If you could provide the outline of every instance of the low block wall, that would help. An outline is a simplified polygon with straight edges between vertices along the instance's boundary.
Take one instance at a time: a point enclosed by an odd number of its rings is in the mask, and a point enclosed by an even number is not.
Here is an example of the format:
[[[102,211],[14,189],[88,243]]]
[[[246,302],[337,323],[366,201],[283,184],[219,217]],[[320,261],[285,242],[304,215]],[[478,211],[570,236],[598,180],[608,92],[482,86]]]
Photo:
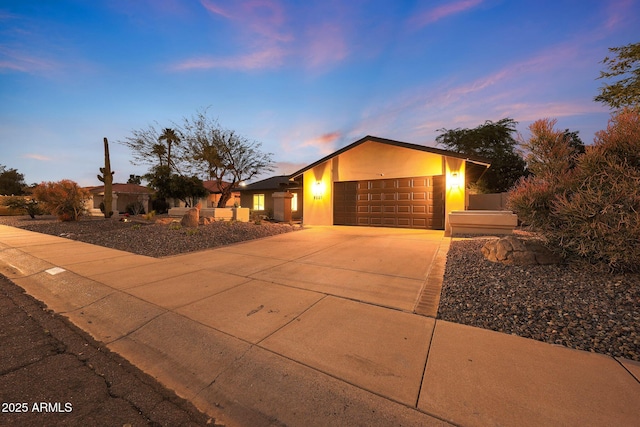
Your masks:
[[[200,208],[200,218],[209,217],[218,220],[234,220],[242,222],[248,222],[249,218],[249,208]],[[181,218],[192,208],[178,207],[169,209],[168,214],[171,217]]]
[[[482,234],[499,235],[512,234],[514,229],[517,225],[517,215],[510,211],[472,210],[465,211],[452,211],[449,215],[449,220],[452,235],[469,234]]]

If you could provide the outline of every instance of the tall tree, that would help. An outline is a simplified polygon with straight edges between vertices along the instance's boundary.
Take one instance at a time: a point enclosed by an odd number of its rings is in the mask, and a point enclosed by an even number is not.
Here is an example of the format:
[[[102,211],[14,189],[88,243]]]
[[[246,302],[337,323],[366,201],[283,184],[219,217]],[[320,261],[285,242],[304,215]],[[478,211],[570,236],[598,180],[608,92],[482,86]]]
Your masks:
[[[188,155],[184,158],[191,163],[198,173],[216,181],[222,193],[217,207],[224,207],[232,195],[232,191],[240,182],[248,180],[259,174],[274,170],[271,153],[262,152],[260,143],[251,141],[233,131],[222,129],[216,120],[209,117],[205,109],[198,112],[190,118],[185,118],[182,130],[186,144],[185,151]]]
[[[517,122],[509,118],[505,118],[496,122],[488,121],[474,129],[460,128],[450,130],[442,128],[438,130],[441,134],[436,138],[436,142],[450,150],[464,154],[480,156],[491,160],[491,166],[480,178],[475,186],[477,191],[485,193],[495,193],[508,191],[519,178],[526,175],[526,164],[524,160],[516,151],[517,142],[514,137]]]
[[[24,194],[24,189],[26,186],[24,179],[24,175],[18,172],[17,169],[12,168],[8,169],[4,165],[0,165],[0,195],[20,195]]]
[[[166,154],[167,164],[169,168],[174,170],[178,173],[178,169],[172,157],[172,148],[180,143],[181,139],[173,128],[165,128],[161,134],[158,139],[159,143],[166,142]]]
[[[171,172],[179,173],[178,164],[176,161],[176,152],[181,150],[181,144],[182,140],[178,131],[171,128],[163,128],[160,133],[154,125],[149,125],[147,129],[133,130],[132,135],[119,142],[131,149],[133,156],[131,163],[136,165],[141,164],[148,165],[150,168],[168,166]]]
[[[601,71],[599,79],[621,78],[617,82],[610,84],[605,83],[600,89],[600,94],[595,97],[594,100],[608,105],[613,109],[619,109],[625,107],[640,108],[640,42],[620,47],[609,48],[609,51],[615,54],[615,57],[605,57],[602,63],[607,67],[607,71]]]

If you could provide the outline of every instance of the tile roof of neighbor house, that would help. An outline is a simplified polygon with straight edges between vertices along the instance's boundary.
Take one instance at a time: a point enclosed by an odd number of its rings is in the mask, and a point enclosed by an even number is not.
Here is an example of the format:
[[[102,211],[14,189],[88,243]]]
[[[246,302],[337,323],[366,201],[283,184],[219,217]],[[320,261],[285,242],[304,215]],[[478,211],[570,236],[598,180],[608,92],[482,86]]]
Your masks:
[[[219,185],[217,180],[206,180],[208,181],[203,181],[203,186],[211,193],[222,193],[222,189],[229,187],[231,184],[227,182],[223,181],[221,185]]]
[[[116,193],[129,194],[147,194],[154,193],[154,190],[147,187],[135,184],[125,184],[114,183],[112,186],[112,192]],[[104,192],[104,185],[100,185],[102,186],[88,187],[86,188],[92,193],[97,193]]]
[[[246,191],[269,190],[277,190],[295,187],[299,187],[299,183],[291,181],[289,176],[282,175],[272,177],[246,185],[246,186],[237,188],[238,191]]]
[[[290,175],[290,178],[295,178],[318,165],[323,163],[365,142],[370,141],[405,148],[447,156],[466,160],[484,165],[487,167],[490,165],[490,160],[477,156],[468,155],[446,150],[415,144],[398,141],[372,136],[365,136],[365,137],[321,159]]]

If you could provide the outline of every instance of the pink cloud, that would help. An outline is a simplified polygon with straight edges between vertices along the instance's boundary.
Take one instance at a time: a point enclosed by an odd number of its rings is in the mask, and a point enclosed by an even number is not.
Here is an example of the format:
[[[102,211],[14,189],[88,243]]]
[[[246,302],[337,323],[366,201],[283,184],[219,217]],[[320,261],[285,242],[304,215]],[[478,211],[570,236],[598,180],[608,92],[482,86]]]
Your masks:
[[[342,29],[339,25],[326,23],[313,27],[307,31],[308,41],[301,47],[306,58],[307,66],[311,68],[317,68],[325,66],[327,64],[331,64],[339,62],[348,56],[349,50]]]
[[[202,6],[210,12],[217,15],[230,19],[232,18],[231,14],[218,5],[213,3],[212,1],[206,0],[201,0],[201,2]]]
[[[314,138],[305,141],[301,146],[311,146],[317,148],[320,152],[325,153],[329,153],[333,151],[335,145],[334,143],[341,137],[341,133],[337,131],[333,131],[335,132],[326,133]]]
[[[217,58],[205,57],[186,60],[171,67],[172,70],[178,71],[213,69],[227,69],[248,71],[249,70],[273,68],[280,66],[286,53],[281,49],[277,47],[271,47],[273,48],[233,57],[221,58]]]
[[[341,15],[340,9],[331,8],[330,20],[315,20],[307,25],[292,21],[288,10],[277,0],[222,1],[208,0],[200,0],[202,7],[216,17],[222,17],[229,21],[233,29],[229,41],[236,44],[240,54],[223,58],[205,54],[179,63],[169,68],[175,71],[198,69],[224,68],[242,70],[268,69],[284,65],[284,60],[288,58],[313,70],[319,70],[337,63],[347,57],[350,52],[345,34],[345,20],[336,18],[336,14]]]
[[[608,16],[604,26],[607,30],[613,30],[619,28],[621,24],[628,20],[629,18],[635,16],[631,9],[634,4],[634,0],[620,0],[608,2],[607,7],[607,12]]]
[[[42,161],[50,161],[53,159],[44,155],[28,153],[30,154],[26,154],[22,157],[27,158]]]
[[[434,8],[414,17],[411,21],[415,26],[420,28],[438,21],[449,16],[464,12],[477,6],[483,2],[483,0],[463,0],[453,3],[445,4],[441,6]]]
[[[0,47],[0,69],[10,70],[28,73],[36,73],[49,72],[57,69],[60,67],[55,62],[29,55],[13,50],[2,47]]]

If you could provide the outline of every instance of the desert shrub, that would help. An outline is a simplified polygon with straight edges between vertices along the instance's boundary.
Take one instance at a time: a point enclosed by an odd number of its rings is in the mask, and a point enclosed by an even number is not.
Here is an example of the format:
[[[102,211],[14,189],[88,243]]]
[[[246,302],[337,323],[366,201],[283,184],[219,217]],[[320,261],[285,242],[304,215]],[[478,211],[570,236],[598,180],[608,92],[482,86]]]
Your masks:
[[[542,233],[550,243],[568,257],[579,257],[593,263],[604,264],[614,271],[640,271],[640,115],[637,111],[625,110],[612,117],[606,130],[597,133],[593,146],[589,147],[583,155],[577,157],[575,167],[553,180],[537,176],[523,180],[509,194],[508,204],[523,221]]]
[[[152,210],[153,210],[158,214],[162,214],[167,213],[170,207],[170,204],[164,199],[156,199],[152,200]]]
[[[61,221],[76,221],[85,211],[85,204],[89,197],[88,191],[82,188],[76,183],[70,180],[64,180],[57,182],[43,182],[34,189],[33,194],[36,199],[43,205],[45,210],[52,214],[57,216]]]
[[[145,214],[144,206],[140,201],[136,201],[131,203],[130,203],[126,206],[125,211],[131,215],[134,215]]]
[[[42,210],[37,200],[32,198],[22,197],[17,196],[15,197],[9,197],[3,201],[3,205],[7,207],[13,211],[17,211],[21,213],[25,213],[29,215],[32,219],[35,218],[35,215],[42,215]]]

